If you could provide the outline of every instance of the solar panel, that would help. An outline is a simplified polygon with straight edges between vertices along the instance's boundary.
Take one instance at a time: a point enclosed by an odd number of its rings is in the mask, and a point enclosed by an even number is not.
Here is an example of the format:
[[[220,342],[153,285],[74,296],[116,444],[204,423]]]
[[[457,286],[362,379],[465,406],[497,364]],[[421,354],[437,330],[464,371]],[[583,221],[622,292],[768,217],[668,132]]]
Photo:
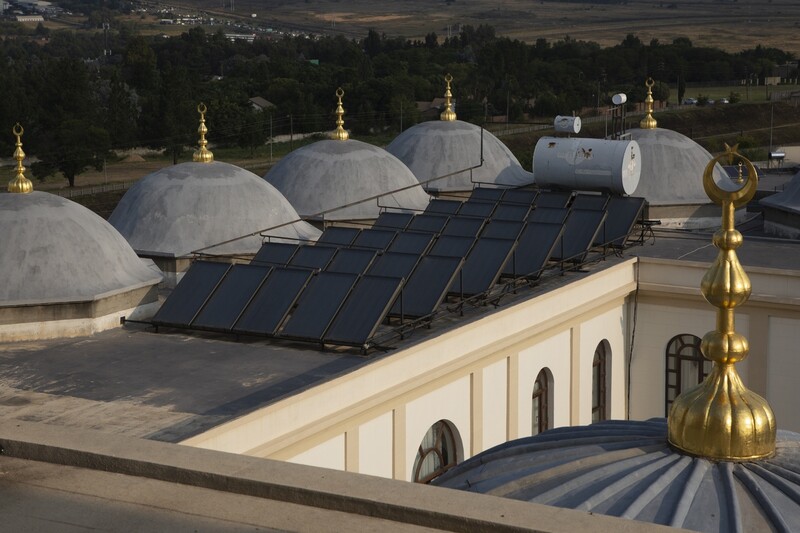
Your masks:
[[[525,226],[525,223],[521,221],[512,221],[491,219],[490,223],[486,225],[480,237],[500,238],[516,240]]]
[[[308,270],[280,267],[275,267],[258,290],[232,329],[236,333],[256,334],[273,336],[275,334],[313,275],[312,271]]]
[[[433,233],[440,233],[447,223],[448,217],[444,215],[430,214],[415,215],[407,227],[408,230],[423,231]]]
[[[591,194],[581,193],[576,195],[571,206],[574,209],[586,209],[601,210],[605,209],[609,201],[609,194]]]
[[[516,240],[507,239],[479,238],[463,265],[461,273],[463,286],[459,287],[452,287],[451,292],[461,293],[466,296],[470,296],[485,293],[494,286],[501,274],[503,268],[516,247]]]
[[[572,192],[542,191],[536,198],[536,207],[545,207],[564,208],[568,206],[572,196]]]
[[[284,337],[321,341],[323,335],[339,310],[358,277],[357,275],[351,274],[328,272],[319,272],[310,282],[299,298],[297,306],[279,334]]]
[[[503,270],[503,275],[517,277],[538,278],[553,253],[553,251],[561,236],[564,228],[563,224],[557,223],[546,223],[528,222],[525,227],[517,242],[517,246],[511,258],[506,264]]]
[[[468,237],[476,237],[481,231],[485,223],[485,219],[473,217],[455,216],[450,218],[441,235],[465,236]]]
[[[569,214],[569,210],[566,208],[540,207],[537,204],[537,207],[531,211],[527,219],[529,222],[542,223],[552,223],[563,224],[566,220]]]
[[[637,197],[630,197],[612,196],[609,201],[607,210],[608,216],[604,224],[604,228],[598,236],[598,240],[604,242],[597,242],[594,244],[608,244],[618,247],[622,247],[637,221],[642,215],[644,207],[645,199]]]
[[[372,276],[363,276],[358,281],[328,330],[323,337],[326,343],[364,346],[374,334],[380,323],[385,317],[392,303],[400,292],[403,283],[403,279]]]
[[[509,189],[481,187],[473,189],[469,200],[480,200],[493,202],[500,200]]]
[[[569,217],[564,226],[564,231],[561,239],[561,243],[554,251],[553,258],[581,263],[585,258],[588,251],[592,246],[596,239],[603,223],[607,215],[606,211],[576,209],[572,209]]]
[[[288,265],[299,267],[318,269],[324,269],[332,259],[338,248],[327,246],[309,246],[300,246],[290,261]]]
[[[361,274],[368,268],[374,259],[377,252],[373,250],[350,248],[343,248],[338,250],[332,261],[328,265],[325,270],[331,272],[335,272]]]
[[[475,241],[475,237],[449,236],[442,235],[437,240],[431,249],[430,254],[440,256],[465,258],[470,251]]]
[[[232,266],[226,275],[197,316],[191,323],[191,327],[229,331],[272,269],[272,267],[260,265],[237,264]]]
[[[259,251],[251,262],[258,263],[267,263],[277,265],[284,265],[288,263],[300,245],[295,244],[285,243],[268,242],[263,244]]]
[[[499,203],[491,216],[491,220],[504,220],[521,221],[525,220],[531,209],[531,205],[527,204],[513,204]]]
[[[397,234],[395,230],[369,228],[361,231],[352,244],[353,247],[360,247],[378,250],[383,250],[387,248]]]
[[[462,204],[462,206],[458,213],[461,216],[469,216],[486,218],[489,217],[495,208],[496,204],[492,202],[488,202],[469,200]]]
[[[440,214],[451,215],[457,213],[461,206],[462,202],[454,200],[432,199],[427,206],[425,210],[425,214]]]
[[[367,273],[371,275],[400,278],[408,278],[416,266],[420,259],[420,255],[416,254],[393,252],[385,252],[376,259],[370,267]]]
[[[407,231],[398,234],[387,250],[393,252],[409,253],[421,255],[428,249],[435,237],[434,233],[412,232]]]
[[[382,212],[372,226],[376,228],[397,229],[405,229],[413,218],[415,216],[409,213],[387,212]]]
[[[191,266],[178,284],[152,319],[153,324],[179,326],[188,327],[225,275],[231,266],[231,264],[206,261],[196,261]]]
[[[321,243],[334,245],[349,246],[358,235],[360,231],[359,229],[355,228],[339,226],[332,226],[325,229],[316,242]]]
[[[529,206],[533,204],[539,193],[539,191],[527,189],[511,189],[506,191],[502,198],[502,203],[512,203],[528,205]]]
[[[391,310],[390,315],[397,316],[419,318],[432,314],[447,295],[447,290],[456,278],[463,263],[463,258],[445,257],[426,255],[420,261]]]

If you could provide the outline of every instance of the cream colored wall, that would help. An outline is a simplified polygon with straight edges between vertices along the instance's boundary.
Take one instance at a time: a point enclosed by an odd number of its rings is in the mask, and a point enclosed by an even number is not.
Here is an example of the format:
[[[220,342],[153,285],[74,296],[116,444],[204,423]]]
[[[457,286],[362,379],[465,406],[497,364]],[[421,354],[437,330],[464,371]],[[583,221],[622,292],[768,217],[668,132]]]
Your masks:
[[[626,418],[625,397],[625,372],[627,356],[626,343],[626,315],[620,311],[624,309],[612,309],[603,314],[581,323],[579,334],[580,338],[579,400],[579,412],[577,424],[590,424],[592,420],[592,412],[593,360],[596,349],[601,342],[606,341],[610,350],[610,365],[607,361],[607,377],[609,396],[607,400],[608,417],[614,419],[622,419]]]
[[[800,386],[800,354],[798,350],[800,346],[800,321],[793,319],[771,317],[769,321],[769,360],[767,376],[767,399],[771,404],[779,428],[800,432],[800,394],[798,390]]]
[[[427,429],[441,418],[450,422],[459,434],[464,459],[497,443],[531,433],[531,390],[537,374],[544,367],[549,367],[554,379],[554,425],[574,424],[573,412],[586,419],[586,407],[577,405],[574,372],[591,372],[591,358],[597,343],[607,337],[614,353],[613,386],[623,389],[612,394],[612,413],[624,414],[624,375],[616,367],[624,362],[624,337],[618,330],[625,321],[626,298],[635,290],[635,260],[627,260],[539,295],[508,305],[399,350],[330,381],[270,405],[183,442],[189,445],[380,475],[409,480],[418,448]]]

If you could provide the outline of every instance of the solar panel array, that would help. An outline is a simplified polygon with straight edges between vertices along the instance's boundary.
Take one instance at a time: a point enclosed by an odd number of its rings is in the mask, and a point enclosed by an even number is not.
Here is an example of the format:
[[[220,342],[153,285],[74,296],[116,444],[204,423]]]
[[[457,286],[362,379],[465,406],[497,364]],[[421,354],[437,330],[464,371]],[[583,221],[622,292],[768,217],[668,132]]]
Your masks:
[[[305,341],[326,345],[355,346],[365,350],[375,345],[381,323],[396,323],[401,330],[427,323],[447,302],[459,307],[469,302],[477,305],[498,297],[521,280],[533,283],[550,265],[565,267],[582,263],[594,249],[623,246],[644,208],[644,198],[513,189],[478,188],[466,201],[434,199],[423,213],[383,212],[371,228],[329,226],[314,245],[266,242],[248,265],[196,260],[151,322],[156,325]]]

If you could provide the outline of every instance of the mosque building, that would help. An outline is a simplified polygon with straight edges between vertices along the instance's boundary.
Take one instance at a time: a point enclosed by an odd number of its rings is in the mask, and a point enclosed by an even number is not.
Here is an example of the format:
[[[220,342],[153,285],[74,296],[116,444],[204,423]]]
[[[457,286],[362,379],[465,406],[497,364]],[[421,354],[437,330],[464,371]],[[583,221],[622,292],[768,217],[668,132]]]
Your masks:
[[[540,190],[513,159],[495,166],[490,135],[451,118],[406,130],[387,150],[416,138],[420,162],[431,145],[427,174],[399,155],[398,170],[379,170],[386,153],[346,138],[339,90],[338,138],[319,142],[291,153],[260,182],[270,188],[261,205],[286,200],[281,219],[245,225],[213,242],[178,241],[147,253],[177,256],[254,236],[252,248],[229,252],[253,257],[195,261],[154,317],[84,339],[8,343],[0,359],[0,447],[23,456],[6,435],[14,425],[41,449],[75,447],[76,452],[54,454],[64,464],[104,465],[130,476],[139,468],[160,480],[176,481],[175,473],[188,472],[184,483],[331,510],[432,527],[479,515],[471,526],[499,530],[523,515],[536,530],[662,531],[657,526],[597,516],[599,512],[698,530],[759,527],[764,522],[790,530],[797,525],[797,436],[776,429],[800,431],[795,392],[800,370],[792,354],[800,340],[800,280],[796,242],[742,238],[733,227],[736,212],[756,186],[752,173],[740,189],[719,179],[715,157],[692,159],[677,180],[700,182],[669,187],[683,197],[665,201],[664,221],[678,204],[691,207],[674,218],[696,216],[711,203],[694,192],[697,187],[725,205],[724,229],[714,239],[719,257],[698,234],[647,233],[641,222],[645,197],[653,218],[659,195],[644,182],[658,181],[657,173],[683,165],[685,154],[662,129],[641,130],[634,194],[596,190]],[[151,174],[126,194],[178,224],[184,199],[212,196],[218,212],[235,196],[232,183],[251,179],[221,163],[203,162],[204,125],[198,161]],[[271,242],[258,231],[309,216],[332,221],[339,207],[346,220],[376,220],[373,227],[328,226],[319,235],[295,234],[296,242]],[[405,492],[357,475],[441,484],[585,511],[549,511],[492,498],[422,487]],[[52,442],[51,428],[69,435],[107,435],[113,445]],[[372,172],[398,181],[369,180],[354,170],[355,186],[334,173],[360,161]],[[273,485],[260,485],[257,458],[286,462],[270,472]],[[703,439],[725,417],[736,420],[729,438]],[[339,205],[307,204],[299,194],[316,190]],[[430,192],[459,191],[467,198],[429,198],[418,185]],[[361,199],[378,198],[372,211],[347,211]],[[149,191],[166,200],[169,184],[187,188],[160,206]],[[393,191],[420,193],[414,200],[387,200]],[[765,401],[761,403],[739,386],[739,374]],[[297,196],[287,187],[291,177],[305,180]],[[449,496],[463,518],[446,518]],[[120,229],[127,210],[121,202],[113,218]],[[697,405],[705,403],[717,417],[703,418]],[[156,448],[174,464],[146,455]],[[192,239],[213,231],[209,230],[185,230]],[[670,158],[652,169],[648,157]],[[712,400],[720,389],[734,402]],[[214,179],[229,187],[201,189]],[[747,266],[753,285],[747,282],[738,260]],[[160,223],[159,237],[174,223]],[[143,264],[127,247],[132,264]],[[659,138],[668,146],[647,148]],[[621,156],[629,163],[631,142]],[[147,255],[127,234],[137,253]],[[465,521],[451,529],[471,529]]]

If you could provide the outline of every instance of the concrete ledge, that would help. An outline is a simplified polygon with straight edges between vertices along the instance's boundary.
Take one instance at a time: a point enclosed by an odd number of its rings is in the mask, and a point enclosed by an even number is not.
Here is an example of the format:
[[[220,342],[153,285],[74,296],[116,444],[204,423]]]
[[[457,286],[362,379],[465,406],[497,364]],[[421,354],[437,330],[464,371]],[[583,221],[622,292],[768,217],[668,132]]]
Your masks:
[[[677,531],[672,528],[494,497],[361,475],[158,442],[118,436],[95,431],[77,430],[41,424],[18,422],[0,427],[0,453],[12,457],[78,467],[170,482],[342,512],[420,526],[456,531],[509,531],[572,532],[576,531],[613,532]]]

